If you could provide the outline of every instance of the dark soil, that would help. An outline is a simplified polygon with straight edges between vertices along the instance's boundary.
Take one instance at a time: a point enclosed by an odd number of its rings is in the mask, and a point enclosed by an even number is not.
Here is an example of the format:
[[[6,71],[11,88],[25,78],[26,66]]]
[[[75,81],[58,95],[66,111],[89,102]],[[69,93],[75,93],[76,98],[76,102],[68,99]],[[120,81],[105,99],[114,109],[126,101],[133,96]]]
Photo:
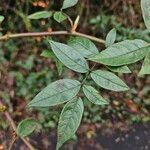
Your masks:
[[[97,128],[89,126],[88,127],[83,125],[79,130],[78,135],[78,140],[76,141],[71,141],[64,145],[62,149],[65,150],[150,150],[150,124],[143,125],[141,124],[134,124],[134,125],[127,127],[121,127],[121,126],[117,129],[116,129],[109,127],[108,128],[104,127]],[[54,132],[48,133],[40,133],[32,136],[30,142],[39,150],[55,150],[56,140],[56,132],[52,131]],[[17,140],[12,149],[13,150],[27,150],[27,149],[21,140]]]

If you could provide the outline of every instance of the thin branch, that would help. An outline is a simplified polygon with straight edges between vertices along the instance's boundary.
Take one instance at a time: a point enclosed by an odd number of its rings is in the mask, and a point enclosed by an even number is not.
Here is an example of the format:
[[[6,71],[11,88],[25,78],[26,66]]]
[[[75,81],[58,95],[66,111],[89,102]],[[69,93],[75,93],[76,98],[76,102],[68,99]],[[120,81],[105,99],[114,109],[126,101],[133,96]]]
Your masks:
[[[87,38],[93,41],[104,44],[105,42],[105,41],[99,38],[97,38],[93,36],[87,35],[79,32],[75,32],[61,31],[54,31],[50,32],[35,32],[21,33],[11,34],[7,34],[3,36],[0,37],[0,41],[11,39],[15,38],[28,37],[38,37],[49,36],[64,35],[80,36],[81,37]]]
[[[8,111],[4,110],[3,114],[4,112],[4,115],[8,121],[13,130],[16,132],[16,126]],[[30,150],[35,150],[35,148],[28,142],[26,138],[22,137],[20,137],[21,139],[26,145]],[[0,105],[5,107],[5,106],[2,101],[1,99],[0,101]],[[14,143],[14,142],[13,141],[13,143]]]

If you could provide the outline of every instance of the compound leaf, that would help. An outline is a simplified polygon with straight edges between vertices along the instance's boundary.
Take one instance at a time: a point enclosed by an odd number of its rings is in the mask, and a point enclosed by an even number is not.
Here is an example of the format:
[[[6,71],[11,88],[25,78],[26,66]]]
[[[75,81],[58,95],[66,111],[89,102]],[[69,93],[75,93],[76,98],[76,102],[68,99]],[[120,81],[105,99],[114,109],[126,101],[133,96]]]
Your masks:
[[[84,107],[83,103],[80,97],[79,99],[75,98],[75,99],[72,99],[74,100],[68,102],[64,107],[62,111],[59,119],[58,128],[58,136],[57,145],[56,149],[58,150],[65,142],[71,138],[72,138],[79,126],[82,118]]]
[[[88,100],[97,105],[104,105],[109,103],[99,94],[99,93],[96,89],[91,86],[85,85],[83,87],[83,91],[85,95],[88,99]]]
[[[94,71],[91,74],[92,79],[100,86],[105,89],[111,90],[114,91],[125,91],[129,90],[128,86],[117,76],[114,74],[108,71],[98,70]]]
[[[64,65],[73,70],[77,72],[84,73],[86,73],[87,72],[89,68],[87,63],[83,56],[79,53],[73,48],[65,44],[57,42],[51,41],[49,41],[50,44],[52,49],[56,56]]]
[[[70,79],[60,79],[62,80],[58,80],[50,84],[34,97],[34,99],[28,104],[30,108],[31,107],[45,107],[52,106],[56,105],[61,104],[70,100],[74,97],[76,96],[80,89],[81,84],[80,83],[79,81]]]

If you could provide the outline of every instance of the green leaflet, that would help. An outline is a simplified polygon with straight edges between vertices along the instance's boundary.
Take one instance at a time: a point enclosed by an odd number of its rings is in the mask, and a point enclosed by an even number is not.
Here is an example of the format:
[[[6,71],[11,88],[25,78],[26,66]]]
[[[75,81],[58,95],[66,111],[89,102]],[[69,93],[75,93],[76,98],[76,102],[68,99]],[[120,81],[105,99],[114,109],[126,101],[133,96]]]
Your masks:
[[[79,99],[75,98],[75,99],[74,99],[66,104],[63,109],[60,116],[58,126],[58,136],[57,145],[56,149],[58,150],[65,142],[71,138],[72,138],[79,126],[82,118],[84,107],[83,103],[80,97]]]
[[[78,0],[64,0],[63,5],[61,9],[65,9],[73,6],[77,4]]]
[[[146,26],[150,31],[150,0],[141,0],[141,4],[142,12],[144,20]]]
[[[112,45],[112,43],[113,45],[116,39],[116,29],[114,28],[111,30],[110,31],[107,35],[106,37],[105,46],[108,47]]]
[[[79,91],[81,86],[80,82],[76,80],[66,79],[60,79],[62,80],[58,80],[50,84],[34,97],[34,99],[27,105],[30,107],[47,107],[56,105],[61,104],[70,100],[77,95]]]
[[[146,56],[141,69],[139,73],[139,75],[141,75],[150,74],[150,50]]]
[[[87,72],[89,68],[87,63],[83,56],[79,55],[81,54],[79,53],[73,48],[65,44],[57,42],[51,41],[49,41],[50,44],[52,49],[56,56],[64,65],[73,70],[77,72],[84,73],[86,73]]]
[[[34,13],[28,16],[29,19],[35,19],[35,20],[39,19],[43,19],[48,18],[52,16],[52,12],[48,11],[41,11]]]
[[[91,74],[92,79],[100,86],[105,89],[111,90],[114,91],[125,91],[129,90],[128,86],[118,77],[114,74],[108,71],[96,70],[97,71],[93,71]]]
[[[41,53],[40,57],[41,56],[48,58],[54,58],[55,56],[53,52],[49,50],[45,50]]]
[[[77,51],[84,57],[88,58],[92,56],[93,55],[99,54],[99,52],[97,48],[96,47],[93,42],[92,42],[88,39],[80,37],[73,37],[68,41],[68,45],[72,47]]]
[[[127,40],[120,42],[114,44],[103,51],[99,54],[94,56],[95,57],[90,58],[90,60],[100,63],[110,66],[119,66],[123,65],[130,64],[134,63],[144,58],[149,50],[150,50],[150,46],[146,46],[147,43],[146,42],[142,40],[137,39],[135,40]]]
[[[119,67],[113,66],[108,66],[107,68],[112,71],[114,72],[123,73],[131,73],[131,70],[126,66],[117,66]]]
[[[56,58],[55,60],[58,73],[59,77],[62,73],[63,71],[63,64]]]
[[[67,19],[67,16],[63,13],[60,11],[56,12],[55,12],[53,17],[55,21],[56,20],[59,24],[60,23]]]
[[[84,85],[83,87],[83,91],[86,96],[89,100],[90,101],[95,104],[98,105],[104,105],[109,103],[100,95],[98,91],[91,86]]]
[[[4,20],[4,16],[1,16],[0,14],[0,23]]]
[[[17,128],[17,132],[16,130],[17,134],[18,135],[22,137],[29,135],[37,128],[37,123],[34,119],[30,118],[27,119],[23,120],[19,123],[19,124]]]

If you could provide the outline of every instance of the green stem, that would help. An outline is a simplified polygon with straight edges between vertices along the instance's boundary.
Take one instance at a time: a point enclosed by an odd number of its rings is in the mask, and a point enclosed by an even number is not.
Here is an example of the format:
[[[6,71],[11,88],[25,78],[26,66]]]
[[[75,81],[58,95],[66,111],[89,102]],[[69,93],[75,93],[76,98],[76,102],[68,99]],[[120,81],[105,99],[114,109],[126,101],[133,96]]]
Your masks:
[[[89,77],[90,74],[93,70],[96,64],[96,62],[86,74],[84,79],[83,77],[82,83],[81,81],[81,86],[83,86],[83,85],[88,77]]]

